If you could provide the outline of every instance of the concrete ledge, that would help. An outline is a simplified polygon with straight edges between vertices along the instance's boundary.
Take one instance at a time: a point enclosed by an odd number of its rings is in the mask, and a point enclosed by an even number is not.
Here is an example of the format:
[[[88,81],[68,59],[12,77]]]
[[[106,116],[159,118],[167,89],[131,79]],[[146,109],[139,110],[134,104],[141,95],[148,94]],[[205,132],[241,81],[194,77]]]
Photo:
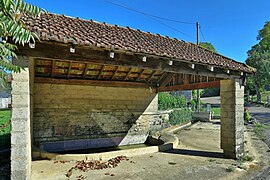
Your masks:
[[[80,160],[89,160],[96,159],[108,160],[117,156],[119,156],[123,155],[129,157],[150,153],[154,153],[159,151],[159,150],[158,146],[150,146],[152,147],[139,148],[135,149],[123,150],[107,152],[100,153],[86,154],[73,154],[57,155],[55,158],[55,160],[62,160],[66,161],[75,160],[73,161]]]
[[[167,128],[162,130],[162,134],[173,133],[176,131],[181,130],[179,129],[183,129],[191,125],[192,124],[191,121],[188,121],[188,122],[181,124],[173,126]]]
[[[33,156],[36,157],[40,157],[53,160],[71,161],[86,160],[97,159],[108,160],[117,156],[119,156],[123,155],[129,157],[131,157],[145,154],[158,152],[162,151],[166,151],[172,149],[178,145],[178,138],[171,134],[168,133],[163,135],[158,139],[149,136],[147,140],[149,144],[155,144],[155,146],[153,146],[138,148],[125,150],[121,150],[108,152],[97,153],[85,154],[63,154],[51,153],[36,149],[32,152]]]

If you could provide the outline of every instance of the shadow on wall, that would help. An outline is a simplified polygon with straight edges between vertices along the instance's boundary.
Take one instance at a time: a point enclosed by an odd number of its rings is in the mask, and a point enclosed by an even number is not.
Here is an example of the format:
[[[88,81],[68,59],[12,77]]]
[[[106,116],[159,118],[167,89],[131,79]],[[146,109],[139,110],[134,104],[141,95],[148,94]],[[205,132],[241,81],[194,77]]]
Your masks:
[[[39,84],[35,84],[34,99],[33,130],[34,144],[43,150],[51,152],[55,152],[91,148],[96,148],[109,147],[133,144],[140,144],[145,142],[149,134],[150,125],[154,118],[158,118],[157,111],[157,94],[146,88],[128,88],[106,87],[85,86],[71,85]]]

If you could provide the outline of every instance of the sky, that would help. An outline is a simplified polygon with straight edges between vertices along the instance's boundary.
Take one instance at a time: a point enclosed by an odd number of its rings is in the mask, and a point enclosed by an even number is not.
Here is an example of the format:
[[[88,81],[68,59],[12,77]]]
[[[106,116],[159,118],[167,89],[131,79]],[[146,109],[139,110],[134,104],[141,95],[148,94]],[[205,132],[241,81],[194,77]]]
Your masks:
[[[178,0],[90,0],[26,0],[24,1],[45,9],[48,12],[86,19],[92,19],[99,22],[105,22],[109,24],[115,24],[126,27],[127,26],[144,31],[149,32],[196,43],[196,27],[194,23],[199,22],[201,27],[200,40],[212,43],[218,52],[221,54],[241,62],[245,61],[247,57],[247,52],[251,47],[257,43],[256,39],[258,32],[262,28],[266,21],[270,21],[270,0]],[[110,2],[116,3],[129,8],[155,16],[178,21],[178,22],[169,21],[162,19],[158,19],[144,14],[138,13],[111,3]],[[179,23],[179,21],[191,23],[192,24]]]

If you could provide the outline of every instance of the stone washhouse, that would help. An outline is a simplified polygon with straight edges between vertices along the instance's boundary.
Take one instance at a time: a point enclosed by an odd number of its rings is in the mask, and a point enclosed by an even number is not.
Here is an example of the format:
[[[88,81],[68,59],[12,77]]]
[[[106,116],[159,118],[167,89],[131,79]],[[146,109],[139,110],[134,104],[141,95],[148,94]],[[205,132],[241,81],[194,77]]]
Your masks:
[[[16,64],[22,66],[25,70],[17,74],[13,74],[12,89],[12,108],[11,157],[11,173],[12,179],[29,179],[30,175],[32,157],[31,152],[34,147],[51,152],[76,149],[104,147],[144,143],[152,126],[158,118],[158,92],[163,92],[199,89],[217,87],[221,87],[221,147],[228,158],[240,158],[243,154],[243,138],[244,82],[247,74],[253,74],[255,70],[241,63],[188,42],[125,27],[114,26],[89,20],[85,20],[47,13],[35,19],[28,17],[23,18],[26,25],[30,30],[37,33],[40,40],[25,46],[20,46],[17,52],[18,58],[12,60]]]

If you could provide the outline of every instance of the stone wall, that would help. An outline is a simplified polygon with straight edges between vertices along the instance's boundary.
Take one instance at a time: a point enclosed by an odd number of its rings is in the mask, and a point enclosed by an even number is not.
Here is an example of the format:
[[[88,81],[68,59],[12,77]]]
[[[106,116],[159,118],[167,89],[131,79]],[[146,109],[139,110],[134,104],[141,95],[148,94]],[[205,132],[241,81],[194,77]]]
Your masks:
[[[221,98],[221,147],[224,151],[225,156],[232,158],[236,158],[238,159],[242,157],[244,152],[244,86],[242,86],[239,79],[229,79],[227,80],[222,80],[221,83],[221,94],[220,92]]]
[[[149,126],[157,112],[158,98],[155,92],[148,88],[132,88],[110,87],[89,86],[54,84],[45,84],[35,83],[34,88],[34,95],[33,134],[34,144],[40,146],[45,150],[51,151],[68,150],[74,149],[113,146],[131,144],[144,143],[149,133]]]
[[[18,57],[18,59],[14,59],[13,62],[14,64],[19,65],[25,68],[24,70],[19,73],[13,73],[12,90],[12,104],[11,127],[11,179],[29,179],[30,175],[31,165],[31,142],[30,123],[31,119],[30,106],[30,85],[31,77],[30,79],[31,69],[27,68],[30,63],[28,58],[24,57]]]

